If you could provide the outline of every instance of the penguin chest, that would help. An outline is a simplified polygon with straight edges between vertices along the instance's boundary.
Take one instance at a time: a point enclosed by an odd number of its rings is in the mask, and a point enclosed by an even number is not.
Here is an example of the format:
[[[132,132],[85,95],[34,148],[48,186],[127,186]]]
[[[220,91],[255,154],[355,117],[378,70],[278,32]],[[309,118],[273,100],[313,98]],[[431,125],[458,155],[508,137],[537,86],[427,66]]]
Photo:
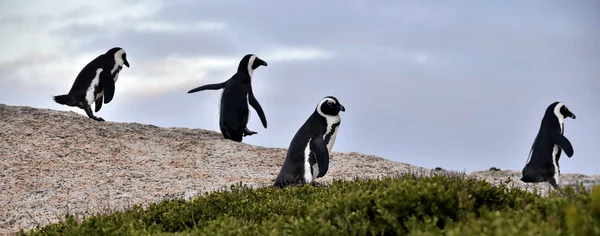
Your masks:
[[[338,125],[334,126],[332,129],[332,130],[331,134],[328,141],[327,138],[327,134],[324,135],[324,138],[327,142],[327,146],[328,152],[331,152],[333,147],[336,140],[338,128],[339,126],[339,122]]]
[[[117,79],[118,81],[119,74],[122,68],[122,66],[120,66],[117,64],[116,63],[111,71],[111,74],[113,77],[114,82],[116,83]]]
[[[328,152],[332,152],[332,148],[336,140],[338,128],[341,123],[341,120],[339,116],[328,118],[327,119],[327,125],[324,135],[323,133],[323,138],[327,144],[326,147],[327,145]]]

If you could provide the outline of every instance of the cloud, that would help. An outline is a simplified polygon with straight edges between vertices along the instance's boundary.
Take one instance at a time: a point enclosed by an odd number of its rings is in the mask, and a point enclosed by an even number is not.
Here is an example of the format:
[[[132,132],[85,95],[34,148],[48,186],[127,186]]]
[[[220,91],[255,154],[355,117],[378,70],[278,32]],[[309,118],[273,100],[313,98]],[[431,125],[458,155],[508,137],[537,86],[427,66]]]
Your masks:
[[[160,7],[160,2],[151,0],[126,2],[110,0],[101,3],[69,1],[65,0],[49,2],[36,0],[26,2],[12,1],[0,10],[0,19],[13,19],[0,22],[0,40],[5,43],[0,45],[0,50],[4,52],[0,56],[0,61],[7,60],[30,52],[45,53],[65,53],[71,47],[76,47],[79,42],[78,39],[53,33],[67,27],[81,25],[110,26],[109,29],[119,25],[124,25],[129,20],[141,19],[153,15]]]
[[[297,60],[320,59],[327,59],[332,58],[335,54],[332,52],[317,49],[303,48],[291,48],[277,48],[268,52],[263,54],[265,58],[269,58],[269,61],[280,61]]]
[[[226,29],[226,24],[219,22],[199,22],[188,25],[178,25],[170,23],[162,22],[142,22],[142,23],[132,28],[138,31],[149,32],[172,33],[178,33],[190,31],[220,30]]]

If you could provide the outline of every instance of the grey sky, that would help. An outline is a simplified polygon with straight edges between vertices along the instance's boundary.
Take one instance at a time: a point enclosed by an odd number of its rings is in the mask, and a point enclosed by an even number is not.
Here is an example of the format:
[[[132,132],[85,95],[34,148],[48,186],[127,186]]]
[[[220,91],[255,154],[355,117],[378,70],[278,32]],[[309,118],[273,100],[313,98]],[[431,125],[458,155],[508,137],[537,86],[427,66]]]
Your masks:
[[[52,101],[51,96],[67,93],[79,70],[94,57],[115,46],[122,46],[127,52],[131,68],[124,68],[117,83],[114,100],[96,114],[108,121],[147,123],[160,126],[199,128],[218,131],[217,107],[220,91],[186,94],[189,89],[205,84],[224,81],[234,74],[241,56],[253,52],[270,64],[255,71],[253,83],[255,94],[265,111],[269,126],[265,131],[253,109],[249,127],[259,134],[244,139],[245,143],[270,147],[286,147],[296,131],[313,111],[320,98],[327,95],[335,95],[346,108],[334,150],[346,152],[355,151],[422,166],[471,171],[495,167],[520,170],[524,164],[546,107],[556,100],[563,101],[577,116],[577,120],[567,120],[565,134],[573,143],[575,154],[572,158],[561,158],[561,172],[599,174],[600,156],[596,154],[600,132],[600,0],[561,1],[556,0],[500,1],[455,0],[451,1],[367,1],[347,0],[287,2],[271,0],[251,1],[156,1],[152,0],[92,2],[36,0],[32,2],[5,1],[0,4],[0,103],[73,111],[84,114],[82,110],[58,105]]]

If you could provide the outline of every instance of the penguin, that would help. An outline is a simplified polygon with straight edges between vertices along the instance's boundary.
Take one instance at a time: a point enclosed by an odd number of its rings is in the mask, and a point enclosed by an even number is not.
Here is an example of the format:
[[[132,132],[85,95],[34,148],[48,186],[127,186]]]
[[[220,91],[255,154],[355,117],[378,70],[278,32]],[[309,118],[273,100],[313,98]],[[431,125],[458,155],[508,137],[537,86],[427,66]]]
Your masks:
[[[130,67],[126,53],[121,47],[113,47],[104,54],[100,55],[86,65],[78,74],[68,94],[55,96],[53,98],[56,103],[69,106],[80,108],[84,110],[89,118],[98,121],[104,121],[103,118],[95,116],[92,112],[91,105],[95,102],[95,113],[101,109],[103,103],[108,104],[113,98],[115,90],[115,84],[118,78],[123,65]]]
[[[267,121],[263,110],[260,104],[255,97],[252,88],[252,78],[254,70],[261,66],[267,66],[267,62],[253,54],[248,54],[243,57],[239,63],[237,71],[231,78],[222,83],[210,84],[205,85],[189,90],[188,94],[206,90],[219,90],[223,88],[219,104],[219,122],[220,130],[224,138],[238,142],[242,141],[243,137],[252,135],[258,133],[248,129],[247,126],[250,116],[250,105],[254,108],[258,115],[264,128],[267,129]]]
[[[337,136],[337,132],[341,122],[340,112],[345,112],[345,108],[335,96],[326,96],[320,100],[313,113],[305,122],[296,133],[291,142],[288,149],[286,158],[274,183],[274,187],[281,188],[291,185],[315,184],[314,179],[323,177],[327,173],[329,166],[329,155],[335,142]]]
[[[540,128],[529,153],[528,161],[522,171],[522,176],[521,181],[528,183],[534,183],[547,182],[556,190],[560,182],[559,179],[560,172],[559,165],[559,161],[562,149],[569,158],[574,155],[574,150],[572,144],[564,135],[564,120],[568,117],[576,120],[576,115],[572,113],[564,103],[557,101],[548,106],[542,119]]]

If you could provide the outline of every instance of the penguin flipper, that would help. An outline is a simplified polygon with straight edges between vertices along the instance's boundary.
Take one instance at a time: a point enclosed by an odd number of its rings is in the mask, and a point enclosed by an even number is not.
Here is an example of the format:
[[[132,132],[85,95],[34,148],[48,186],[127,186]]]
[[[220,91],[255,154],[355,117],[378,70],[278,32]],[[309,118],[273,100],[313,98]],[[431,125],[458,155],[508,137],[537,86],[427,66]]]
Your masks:
[[[101,108],[103,103],[103,99],[104,97],[102,96],[100,97],[99,98],[95,100],[95,112],[98,112]]]
[[[226,80],[225,82],[213,84],[204,85],[193,89],[188,91],[187,93],[193,93],[205,90],[216,90],[224,88],[227,82]]]
[[[559,133],[557,133],[551,137],[554,144],[558,145],[565,153],[568,157],[572,157],[574,153],[574,150],[570,141],[563,135]]]
[[[329,153],[325,142],[322,136],[320,135],[319,135],[315,138],[311,139],[310,148],[313,153],[314,153],[317,160],[317,162],[319,170],[317,177],[318,178],[322,177],[327,173],[329,165]]]
[[[259,103],[254,96],[252,90],[250,90],[248,95],[249,103],[255,110],[257,113],[260,119],[262,124],[265,129],[267,128],[267,121],[263,110]]]
[[[100,81],[102,85],[102,89],[104,90],[104,103],[107,104],[113,99],[115,88],[115,83],[110,73],[110,70],[103,70],[100,74]]]

